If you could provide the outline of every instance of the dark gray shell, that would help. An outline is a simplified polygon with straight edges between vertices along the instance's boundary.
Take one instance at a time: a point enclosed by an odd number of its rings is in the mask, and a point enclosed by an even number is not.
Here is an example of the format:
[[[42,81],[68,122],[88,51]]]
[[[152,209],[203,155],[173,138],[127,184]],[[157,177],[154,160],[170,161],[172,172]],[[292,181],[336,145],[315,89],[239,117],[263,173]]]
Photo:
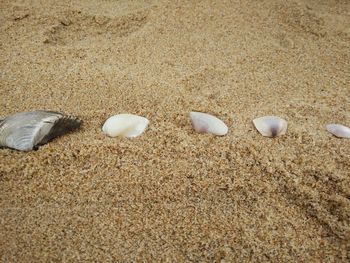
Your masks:
[[[24,112],[12,115],[0,120],[0,147],[6,147],[22,151],[29,151],[35,149],[39,146],[45,144],[55,138],[62,135],[79,128],[81,124],[80,120],[74,117],[68,116],[58,112],[46,111],[34,111],[30,112]]]

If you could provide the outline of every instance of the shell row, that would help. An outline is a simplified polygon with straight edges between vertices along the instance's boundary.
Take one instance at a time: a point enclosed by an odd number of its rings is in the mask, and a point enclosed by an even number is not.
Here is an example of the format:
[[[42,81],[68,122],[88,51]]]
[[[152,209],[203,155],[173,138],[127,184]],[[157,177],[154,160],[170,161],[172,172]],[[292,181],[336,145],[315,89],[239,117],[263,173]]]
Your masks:
[[[22,151],[29,151],[35,149],[57,137],[77,129],[81,127],[81,122],[78,118],[65,115],[61,113],[49,111],[33,111],[31,112],[24,112],[12,115],[0,120],[0,147],[6,147]],[[149,123],[148,119],[137,115],[129,114],[120,114],[109,117],[102,126],[102,132],[111,137],[121,136],[131,138],[139,136],[146,130]],[[209,133],[219,136],[225,136],[228,132],[228,127],[222,120],[210,114],[199,112],[190,112],[189,116],[194,130],[199,133]],[[287,132],[287,123],[284,119],[274,116],[264,116],[253,120],[254,125],[261,135],[268,137],[275,137],[283,135]],[[350,128],[339,124],[328,124],[325,129],[335,136],[341,138],[350,138]]]

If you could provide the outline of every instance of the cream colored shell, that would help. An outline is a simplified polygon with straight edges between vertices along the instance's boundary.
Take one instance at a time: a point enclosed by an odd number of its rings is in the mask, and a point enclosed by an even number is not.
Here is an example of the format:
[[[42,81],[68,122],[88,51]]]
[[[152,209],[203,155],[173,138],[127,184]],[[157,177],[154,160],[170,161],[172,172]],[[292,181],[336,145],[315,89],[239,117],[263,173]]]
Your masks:
[[[107,135],[111,137],[121,136],[131,138],[136,137],[142,134],[146,129],[149,123],[148,119],[137,115],[129,114],[118,114],[111,117],[107,119],[102,128],[102,131]]]

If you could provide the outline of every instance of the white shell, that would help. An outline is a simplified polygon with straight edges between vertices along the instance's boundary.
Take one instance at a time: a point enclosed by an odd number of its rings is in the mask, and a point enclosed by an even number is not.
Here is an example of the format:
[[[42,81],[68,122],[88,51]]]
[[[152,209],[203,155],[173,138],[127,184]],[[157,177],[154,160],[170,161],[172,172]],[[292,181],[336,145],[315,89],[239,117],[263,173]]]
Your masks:
[[[121,136],[130,138],[139,136],[144,132],[147,127],[149,123],[148,119],[143,117],[131,114],[118,114],[111,117],[107,119],[102,128],[102,131],[107,135],[111,137]]]
[[[279,117],[273,116],[265,116],[263,117],[257,118],[253,120],[253,122],[256,128],[260,133],[262,135],[266,137],[274,137],[278,136],[283,135],[286,133],[287,129],[287,122],[283,119]]]
[[[227,134],[228,130],[228,128],[226,124],[222,121],[216,117],[209,114],[198,112],[190,112],[190,116],[194,130],[199,133],[210,133],[216,135],[222,136]]]
[[[339,124],[327,124],[326,127],[327,131],[331,133],[335,136],[341,138],[350,138],[350,128]]]

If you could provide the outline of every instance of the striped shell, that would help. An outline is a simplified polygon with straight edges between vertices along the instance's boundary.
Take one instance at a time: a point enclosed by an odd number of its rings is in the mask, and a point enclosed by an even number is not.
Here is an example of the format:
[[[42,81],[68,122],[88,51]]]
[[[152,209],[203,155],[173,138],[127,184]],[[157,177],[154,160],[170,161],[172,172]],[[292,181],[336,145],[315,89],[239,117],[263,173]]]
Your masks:
[[[81,124],[80,120],[74,117],[68,116],[58,112],[37,110],[39,111],[35,111],[18,113],[7,117],[0,121],[0,147],[6,147],[22,151],[28,151],[37,149],[41,145],[45,144],[57,137],[79,128]]]

